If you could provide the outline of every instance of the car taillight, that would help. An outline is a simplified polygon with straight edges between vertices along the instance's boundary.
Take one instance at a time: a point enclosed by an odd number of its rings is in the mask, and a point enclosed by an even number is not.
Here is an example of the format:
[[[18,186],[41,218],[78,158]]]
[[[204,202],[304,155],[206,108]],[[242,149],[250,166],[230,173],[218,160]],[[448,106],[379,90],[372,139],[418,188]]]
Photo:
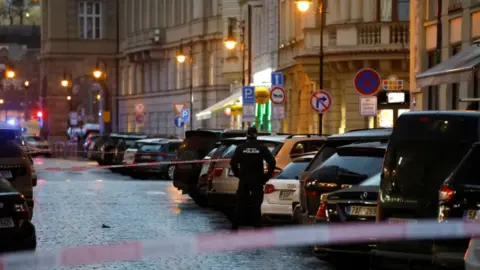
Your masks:
[[[325,218],[326,216],[327,204],[327,200],[323,200],[320,205],[317,211],[316,216],[318,218]]]
[[[14,206],[13,207],[15,212],[20,213],[24,216],[27,217],[29,217],[29,211],[28,207],[24,204],[14,204]]]
[[[439,195],[439,201],[448,201],[454,196],[455,192],[456,191],[447,186],[443,186],[440,188]]]
[[[266,194],[270,194],[274,192],[275,192],[275,188],[274,185],[270,184],[266,184],[264,187],[264,193]]]
[[[317,197],[317,193],[316,191],[306,190],[305,191],[305,195],[308,197]]]
[[[221,176],[223,172],[223,168],[215,168],[214,171],[214,177],[219,177]]]

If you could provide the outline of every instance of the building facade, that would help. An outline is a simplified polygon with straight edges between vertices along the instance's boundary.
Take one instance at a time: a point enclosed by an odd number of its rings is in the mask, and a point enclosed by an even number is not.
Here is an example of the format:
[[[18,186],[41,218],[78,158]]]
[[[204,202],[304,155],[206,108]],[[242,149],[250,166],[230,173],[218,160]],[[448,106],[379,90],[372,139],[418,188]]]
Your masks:
[[[384,91],[377,92],[377,115],[369,117],[360,116],[359,93],[356,92],[353,81],[358,71],[364,68],[374,68],[383,79],[393,75],[404,82],[404,87],[408,92],[409,68],[409,0],[349,0],[329,1],[314,0],[311,8],[304,15],[298,11],[293,0],[279,0],[280,26],[278,70],[285,74],[285,87],[287,92],[286,115],[283,125],[284,131],[299,133],[318,133],[319,116],[312,110],[310,103],[310,94],[319,88],[319,61],[320,35],[323,34],[324,48],[324,89],[330,92],[333,100],[330,110],[323,115],[323,133],[328,134],[341,133],[351,129],[392,126],[396,116],[409,109],[408,96],[403,93],[403,99],[398,100],[395,104],[389,103]],[[321,14],[319,8],[322,1],[325,6],[326,12],[324,33],[320,33]]]
[[[412,102],[412,109],[425,110],[461,110],[467,108],[468,103],[458,101],[466,98],[480,98],[480,73],[454,75],[451,70],[461,68],[453,57],[458,54],[470,54],[460,57],[476,57],[463,62],[471,62],[477,69],[480,64],[480,0],[456,0],[442,1],[440,20],[440,46],[440,60],[437,54],[437,36],[438,32],[437,1],[432,0],[424,1],[416,0],[411,2],[411,38],[410,51],[411,58],[416,60],[411,63],[410,75]],[[446,77],[425,76],[424,72],[440,63],[444,66],[442,72]]]
[[[173,103],[185,103],[189,108],[191,96],[193,97],[193,107],[191,111],[195,114],[229,95],[230,85],[223,73],[223,33],[225,26],[221,13],[223,1],[215,0],[106,0],[89,1],[67,0],[42,1],[42,71],[45,82],[44,104],[51,137],[65,134],[69,108],[90,121],[108,121],[114,131],[135,132],[144,132],[154,134],[182,135],[184,130],[174,127],[174,120],[176,116]],[[206,127],[229,127],[230,118],[220,115],[204,120],[193,119],[193,128]],[[105,71],[106,75],[99,81],[92,77],[92,72],[97,69]],[[187,58],[184,63],[178,62],[176,56],[181,51]],[[68,87],[63,87],[59,84],[65,77],[72,82]],[[144,106],[140,113],[135,108],[138,103]],[[72,96],[71,100],[67,100],[68,95]],[[100,100],[94,99],[99,94]],[[88,108],[95,104],[93,110]]]

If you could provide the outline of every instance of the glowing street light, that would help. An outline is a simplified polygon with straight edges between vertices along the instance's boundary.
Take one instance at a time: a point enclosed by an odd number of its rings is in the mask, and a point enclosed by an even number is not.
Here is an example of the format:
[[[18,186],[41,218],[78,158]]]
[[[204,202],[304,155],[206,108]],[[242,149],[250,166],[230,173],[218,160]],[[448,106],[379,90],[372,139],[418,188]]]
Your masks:
[[[69,101],[73,98],[70,96],[71,95],[67,96],[67,100]]]
[[[179,52],[181,53],[178,53],[176,57],[178,62],[180,63],[184,63],[186,59],[186,57],[184,53],[183,52]]]
[[[4,104],[4,100],[2,99],[0,99],[0,104]]]
[[[69,80],[65,79],[62,79],[61,84],[61,86],[66,88],[67,87],[68,87],[70,83]]]
[[[102,77],[103,73],[101,70],[97,69],[96,68],[93,72],[93,74],[94,78],[98,79]]]
[[[30,84],[29,81],[25,81],[24,84],[25,87],[28,88]]]
[[[6,73],[6,75],[8,79],[12,79],[15,78],[16,75],[15,71],[11,70],[7,70]]]
[[[298,10],[303,13],[304,12],[306,12],[310,7],[312,3],[312,0],[299,0],[294,2],[296,5]]]
[[[101,95],[99,93],[97,96],[97,100],[100,100],[101,99]]]
[[[232,50],[236,47],[237,43],[237,41],[232,37],[228,37],[224,42],[225,46],[228,50]]]

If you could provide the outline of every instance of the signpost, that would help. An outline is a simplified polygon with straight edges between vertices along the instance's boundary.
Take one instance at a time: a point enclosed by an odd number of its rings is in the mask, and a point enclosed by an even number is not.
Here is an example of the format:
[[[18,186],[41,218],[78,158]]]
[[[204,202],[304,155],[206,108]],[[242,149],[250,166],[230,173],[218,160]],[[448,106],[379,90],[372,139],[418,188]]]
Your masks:
[[[270,92],[270,98],[273,104],[284,104],[284,103],[286,99],[286,94],[283,88],[278,86],[274,86]]]
[[[373,69],[367,68],[360,70],[356,75],[354,79],[354,84],[355,88],[360,95],[365,96],[371,96],[375,94],[380,88],[382,81],[379,74]]]
[[[183,128],[185,124],[185,122],[183,122],[180,116],[178,116],[174,118],[174,123],[175,127],[179,128]]]
[[[243,115],[242,117],[244,122],[251,122],[255,120],[255,87],[249,86],[244,86],[242,90]]]
[[[180,116],[181,112],[186,106],[186,104],[184,103],[173,103],[174,110],[176,115],[179,116]]]
[[[190,119],[190,108],[186,108],[182,110],[180,114],[181,120],[185,123],[189,123]]]
[[[332,103],[332,98],[330,94],[327,91],[323,90],[319,90],[311,94],[310,103],[311,105],[313,110],[320,114],[327,112],[331,107]]]
[[[368,97],[362,96],[360,96],[359,104],[360,106],[360,115],[363,116],[376,116],[377,114],[377,97],[375,96]]]
[[[143,103],[139,102],[140,103],[136,103],[135,106],[135,110],[137,114],[140,114],[145,112],[145,105]]]
[[[385,80],[383,80],[382,85],[383,90],[388,91],[402,91],[404,88],[404,82],[403,80],[399,80],[397,76],[393,75],[391,75]]]
[[[137,114],[136,117],[136,122],[139,124],[144,124],[145,120],[145,118],[144,114]]]
[[[281,72],[273,72],[271,75],[271,82],[272,86],[283,86],[283,80],[284,82],[283,73]]]

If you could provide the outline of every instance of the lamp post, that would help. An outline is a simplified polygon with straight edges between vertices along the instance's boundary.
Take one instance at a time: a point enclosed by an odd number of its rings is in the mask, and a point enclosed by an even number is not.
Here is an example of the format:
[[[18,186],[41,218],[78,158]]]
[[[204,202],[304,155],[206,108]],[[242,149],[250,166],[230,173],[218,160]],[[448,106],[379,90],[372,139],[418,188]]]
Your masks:
[[[69,114],[72,110],[72,92],[71,94],[72,86],[72,78],[71,74],[64,73],[62,79],[60,83],[62,87],[66,89],[67,91],[67,100],[69,104]]]
[[[24,91],[25,89],[24,96],[24,120],[27,121],[29,120],[28,109],[28,91],[30,84],[30,83],[28,80],[24,82]]]
[[[237,24],[239,25],[235,25],[235,19],[230,17],[230,21],[228,27],[228,32],[227,37],[224,41],[224,44],[227,50],[231,51],[236,48],[236,46],[238,43],[236,38],[234,35],[233,31],[236,26],[240,31],[240,50],[242,54],[241,60],[242,86],[246,86],[245,71],[245,59],[246,55],[245,50],[245,31],[246,27],[244,19]]]
[[[101,60],[97,60],[96,66],[92,73],[94,79],[100,84],[101,88],[101,101],[103,101],[98,103],[103,105],[102,106],[103,111],[101,112],[101,116],[102,116],[99,120],[100,124],[105,128],[103,129],[110,131],[111,129],[109,125],[104,123],[103,119],[105,115],[103,114],[108,113],[110,114],[109,91],[108,86],[108,79],[106,69],[107,71],[107,63]],[[110,122],[110,115],[104,118],[108,118],[109,124]],[[101,68],[101,64],[103,64],[103,69]]]
[[[323,40],[323,35],[325,23],[325,14],[326,8],[324,4],[323,0],[319,0],[318,10],[320,13],[320,41],[319,64],[319,88],[323,90],[324,84],[324,61]],[[306,12],[314,2],[311,0],[300,0],[295,2],[297,9],[301,12]],[[323,114],[321,113],[318,115],[319,119],[319,126],[318,131],[320,135],[323,133]]]
[[[191,75],[190,82],[190,88],[189,86],[190,94],[190,130],[193,130],[193,97],[194,99],[193,92],[193,41],[188,42],[189,52],[188,59],[190,64],[189,69],[190,67],[190,77]],[[186,61],[187,57],[184,52],[183,43],[181,43],[178,52],[177,50],[176,58],[179,63],[183,63]]]

